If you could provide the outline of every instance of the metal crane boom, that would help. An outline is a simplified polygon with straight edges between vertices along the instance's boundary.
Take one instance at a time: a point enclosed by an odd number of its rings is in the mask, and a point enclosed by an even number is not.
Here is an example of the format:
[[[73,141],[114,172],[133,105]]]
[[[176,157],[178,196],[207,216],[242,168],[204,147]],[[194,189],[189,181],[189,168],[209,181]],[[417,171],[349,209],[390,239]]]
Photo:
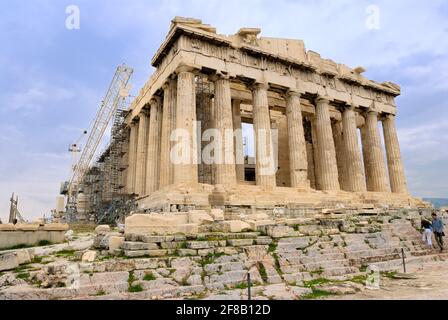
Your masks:
[[[68,198],[67,208],[75,204],[76,200],[77,189],[87,171],[106,130],[122,99],[124,99],[127,95],[123,93],[127,89],[127,85],[133,72],[133,69],[124,65],[118,66],[105,97],[96,116],[88,138],[84,148],[76,165],[74,166],[73,173],[68,185]]]
[[[81,181],[91,162],[107,127],[112,117],[120,102],[120,90],[125,89],[133,71],[131,68],[124,66],[119,66],[116,72],[100,108],[97,114],[91,131],[85,146],[82,152],[78,163],[75,168],[71,182],[76,184]]]

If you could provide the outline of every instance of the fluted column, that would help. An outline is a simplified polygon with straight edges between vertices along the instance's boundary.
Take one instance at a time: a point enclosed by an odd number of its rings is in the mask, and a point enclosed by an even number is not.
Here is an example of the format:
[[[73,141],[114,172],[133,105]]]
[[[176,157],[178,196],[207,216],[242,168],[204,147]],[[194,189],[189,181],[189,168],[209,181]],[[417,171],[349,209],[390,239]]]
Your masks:
[[[335,146],[336,156],[338,171],[338,177],[340,189],[344,190],[348,190],[346,184],[347,170],[343,140],[342,122],[335,120],[331,120],[332,126],[333,138]]]
[[[176,162],[174,165],[174,183],[180,183],[184,182],[189,183],[198,183],[198,148],[197,135],[196,112],[195,76],[192,68],[185,66],[181,66],[177,71],[178,76],[177,85],[176,121],[177,141],[173,151],[175,154]]]
[[[345,181],[347,191],[360,192],[366,191],[366,184],[363,172],[363,167],[361,153],[361,149],[359,143],[357,129],[355,109],[354,106],[349,106],[342,112],[343,136],[343,141],[346,164],[346,173],[347,175]]]
[[[339,190],[338,171],[335,147],[332,130],[329,108],[329,99],[325,97],[319,96],[316,100],[316,111],[315,126],[317,142],[316,144],[318,157],[316,162],[319,162],[318,169],[321,173],[318,175],[319,183],[318,183],[322,190]]]
[[[387,159],[391,191],[395,193],[407,193],[407,186],[401,155],[398,137],[396,128],[395,119],[394,115],[388,114],[390,115],[386,115],[382,122],[384,135]]]
[[[286,99],[286,108],[287,128],[289,151],[289,158],[291,187],[295,188],[300,187],[309,187],[308,172],[308,165],[307,154],[301,106],[300,103],[300,95],[298,92],[288,91]]]
[[[366,174],[367,188],[368,191],[377,192],[389,192],[384,158],[378,127],[378,114],[374,111],[369,111],[366,116],[365,127],[363,137],[365,140],[363,143],[363,148],[365,148],[364,157]]]
[[[244,151],[242,131],[241,111],[240,106],[241,108],[241,101],[236,99],[232,100],[233,118],[233,128],[235,133],[234,138],[234,147],[236,174],[237,182],[244,182],[245,180],[244,155]]]
[[[276,178],[275,173],[276,173],[274,153],[271,130],[271,124],[269,110],[267,91],[269,87],[265,84],[260,83],[255,85],[252,92],[253,96],[253,125],[255,133],[256,163],[255,167],[256,171],[256,182],[258,186],[272,187],[276,187]]]
[[[150,102],[150,118],[148,140],[148,152],[146,166],[147,175],[146,176],[146,194],[149,194],[159,189],[159,181],[160,149],[161,139],[160,141],[161,131],[161,117],[162,103],[161,98],[156,96]]]
[[[135,192],[135,175],[136,163],[137,145],[138,123],[134,122],[131,122],[130,127],[129,142],[128,155],[128,159],[127,176],[126,174],[127,180],[126,187],[127,193],[132,194]]]
[[[173,113],[175,112],[176,88],[177,83],[175,79],[169,79],[163,87],[164,94],[163,96],[162,119],[161,135],[160,154],[160,188],[172,184],[173,166],[170,158],[171,146],[171,139],[170,141],[173,125]]]
[[[219,74],[218,76],[214,77],[215,97],[215,114],[216,116],[214,120],[216,128],[219,132],[220,136],[220,142],[217,149],[217,157],[215,183],[220,184],[231,185],[236,184],[236,175],[234,151],[232,108],[230,85],[230,79]]]
[[[142,111],[139,115],[139,119],[137,145],[135,177],[135,193],[141,196],[145,195],[146,171],[146,161],[148,146],[148,122],[149,118],[146,111]]]

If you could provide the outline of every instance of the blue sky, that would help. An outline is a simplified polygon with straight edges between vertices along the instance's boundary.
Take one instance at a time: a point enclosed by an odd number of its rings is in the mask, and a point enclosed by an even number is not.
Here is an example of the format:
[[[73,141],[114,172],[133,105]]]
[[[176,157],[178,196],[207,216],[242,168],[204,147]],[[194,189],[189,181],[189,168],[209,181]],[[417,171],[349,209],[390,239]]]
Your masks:
[[[402,85],[402,96],[397,99],[399,109],[398,128],[410,191],[416,196],[448,197],[448,107],[448,2],[444,0],[421,1],[417,0],[390,1],[334,0],[221,1],[177,0],[167,1],[119,0],[42,0],[14,1],[0,0],[0,151],[0,216],[4,222],[8,214],[10,193],[14,191],[20,195],[20,209],[27,218],[41,216],[54,208],[60,181],[67,179],[70,171],[70,156],[66,149],[91,122],[117,65],[125,62],[136,70],[132,79],[134,96],[153,71],[149,61],[167,33],[172,18],[177,15],[195,17],[218,28],[218,33],[233,34],[241,27],[261,27],[263,36],[303,39],[307,49],[319,52],[323,56],[353,67],[361,65],[367,68],[366,76],[378,81],[390,80]],[[80,8],[80,30],[69,30],[65,27],[66,7],[73,4]],[[370,17],[367,8],[374,4],[379,10],[379,29],[368,29],[365,21]]]

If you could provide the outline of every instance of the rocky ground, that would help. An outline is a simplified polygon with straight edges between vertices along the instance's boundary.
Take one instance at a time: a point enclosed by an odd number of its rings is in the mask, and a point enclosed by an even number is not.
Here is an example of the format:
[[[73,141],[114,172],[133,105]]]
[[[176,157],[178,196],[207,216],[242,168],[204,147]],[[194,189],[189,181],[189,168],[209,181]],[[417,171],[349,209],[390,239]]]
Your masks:
[[[116,257],[92,253],[91,248],[98,236],[94,234],[79,234],[71,241],[63,244],[25,249],[29,256],[22,250],[19,256],[22,260],[19,266],[11,270],[0,272],[0,299],[119,299],[123,300],[144,299],[201,299],[244,300],[248,299],[247,275],[249,271],[252,280],[251,295],[254,300],[344,299],[448,299],[448,262],[445,254],[410,261],[407,275],[399,274],[399,267],[392,271],[379,272],[379,290],[366,287],[366,279],[374,280],[363,267],[356,274],[334,276],[318,273],[294,283],[274,277],[264,278],[259,269],[247,266],[247,255],[250,251],[244,253],[230,252],[226,254],[201,257],[172,257],[168,259],[143,257],[135,258],[122,256]],[[257,245],[250,248],[257,249]]]

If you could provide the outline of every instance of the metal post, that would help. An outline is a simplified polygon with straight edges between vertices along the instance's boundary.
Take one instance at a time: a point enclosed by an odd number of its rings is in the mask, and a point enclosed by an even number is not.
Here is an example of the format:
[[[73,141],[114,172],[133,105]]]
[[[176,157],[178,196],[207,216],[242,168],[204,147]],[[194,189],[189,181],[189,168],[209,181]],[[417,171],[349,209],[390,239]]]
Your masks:
[[[251,300],[251,283],[250,274],[249,272],[247,276],[248,288],[248,300]]]
[[[404,248],[401,249],[402,255],[402,260],[404,273],[406,273],[406,266],[405,259]]]

